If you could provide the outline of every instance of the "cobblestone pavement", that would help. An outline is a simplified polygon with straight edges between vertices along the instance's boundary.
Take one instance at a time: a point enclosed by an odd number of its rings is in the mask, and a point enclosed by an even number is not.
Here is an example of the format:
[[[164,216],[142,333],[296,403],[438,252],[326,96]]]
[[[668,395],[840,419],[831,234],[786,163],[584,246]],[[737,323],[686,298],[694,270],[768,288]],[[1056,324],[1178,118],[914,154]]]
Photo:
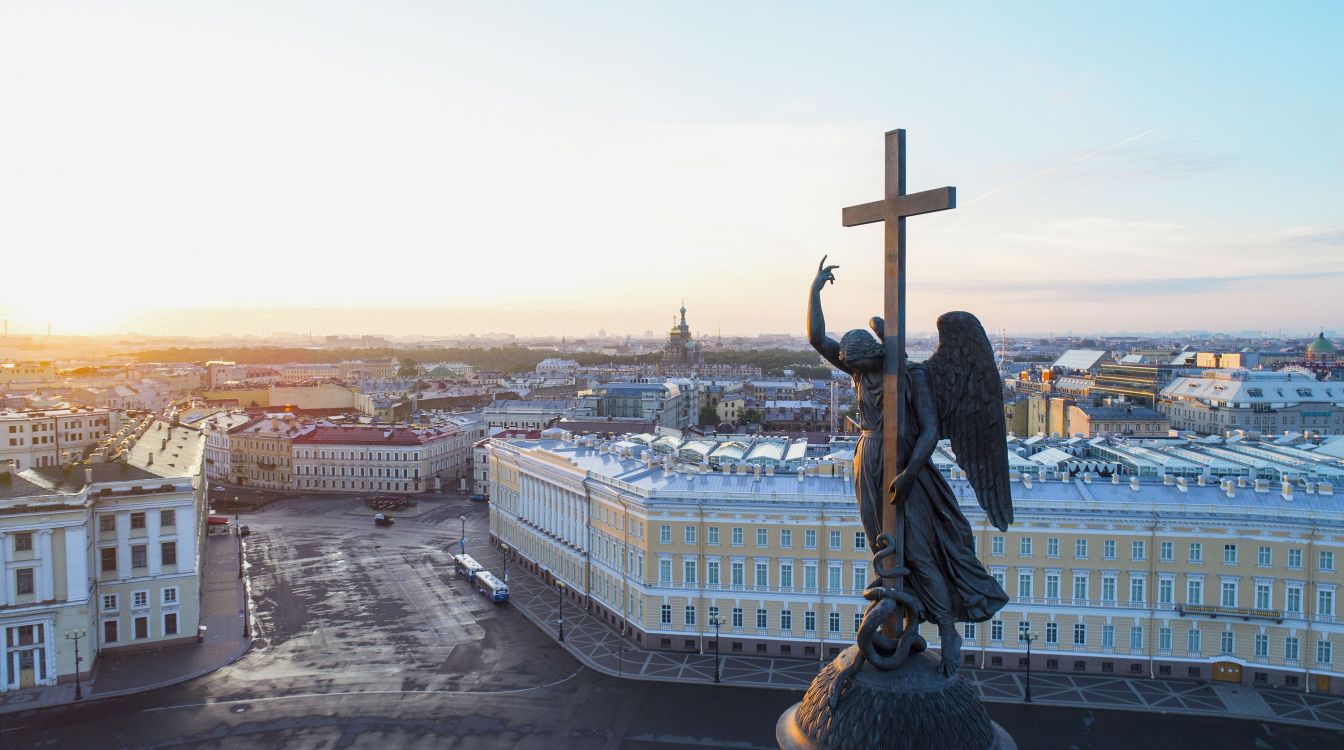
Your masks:
[[[1259,690],[1243,685],[1228,686],[1192,681],[1033,672],[1031,676],[1032,699],[1035,703],[1109,709],[1237,716],[1336,728],[1344,727],[1344,696],[1309,694],[1285,690]],[[714,682],[714,653],[650,651],[619,635],[614,625],[585,610],[580,602],[568,597],[564,605],[565,648],[589,666],[609,674],[648,680]],[[805,690],[820,668],[820,661],[724,653],[720,658],[720,681],[729,685]],[[516,561],[508,567],[511,604],[554,638],[559,634],[560,599],[556,589]],[[1021,703],[1025,694],[1025,673],[962,668],[985,702]],[[471,554],[498,575],[504,562],[497,548],[488,550],[473,549]]]

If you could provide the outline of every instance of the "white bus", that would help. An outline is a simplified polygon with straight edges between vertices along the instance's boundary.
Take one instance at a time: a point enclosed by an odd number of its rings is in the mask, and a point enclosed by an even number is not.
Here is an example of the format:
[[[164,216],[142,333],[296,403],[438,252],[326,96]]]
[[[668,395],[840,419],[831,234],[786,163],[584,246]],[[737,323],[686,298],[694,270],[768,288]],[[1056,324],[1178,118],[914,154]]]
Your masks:
[[[479,591],[496,603],[507,602],[509,597],[508,586],[488,571],[482,570],[475,575],[475,582]]]
[[[458,576],[469,581],[474,581],[475,576],[480,572],[485,570],[484,567],[468,555],[464,554],[453,555],[454,566]]]

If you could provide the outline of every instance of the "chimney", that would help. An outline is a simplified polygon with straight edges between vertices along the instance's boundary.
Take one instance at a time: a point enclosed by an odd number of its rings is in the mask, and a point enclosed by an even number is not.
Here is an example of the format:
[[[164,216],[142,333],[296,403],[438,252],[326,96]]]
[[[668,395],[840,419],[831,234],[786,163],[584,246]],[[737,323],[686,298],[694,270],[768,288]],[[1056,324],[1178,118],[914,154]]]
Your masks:
[[[1255,492],[1260,493],[1267,492],[1269,487],[1268,481],[1263,479],[1255,479]]]
[[[1179,491],[1183,493],[1187,491],[1187,482],[1185,477],[1178,477],[1176,480],[1176,485]]]
[[[1140,483],[1139,478],[1136,476],[1130,478],[1130,488],[1132,491],[1137,492],[1140,490]]]
[[[1119,484],[1120,478],[1117,470],[1112,472],[1111,479],[1111,484]]]
[[[1163,484],[1167,486],[1172,486],[1175,482],[1175,477],[1170,474],[1163,474]]]
[[[1032,489],[1032,479],[1030,474],[1024,473],[1022,476],[1022,481],[1024,488],[1028,489]]]
[[[1333,495],[1333,484],[1329,482],[1322,482],[1317,485],[1317,492],[1321,495]]]
[[[1281,484],[1281,495],[1284,500],[1290,502],[1293,500],[1293,487],[1291,482],[1285,479]]]
[[[1092,474],[1089,472],[1084,472],[1083,476],[1083,480],[1085,484],[1091,484],[1093,480]]]
[[[93,472],[92,468],[85,468],[84,472],[85,480],[86,485],[91,485],[93,482]]]

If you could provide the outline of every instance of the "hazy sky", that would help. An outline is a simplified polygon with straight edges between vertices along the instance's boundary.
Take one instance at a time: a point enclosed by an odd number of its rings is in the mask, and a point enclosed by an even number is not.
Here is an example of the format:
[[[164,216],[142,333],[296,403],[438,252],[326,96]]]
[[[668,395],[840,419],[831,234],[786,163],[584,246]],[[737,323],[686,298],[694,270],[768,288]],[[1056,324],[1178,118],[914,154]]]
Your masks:
[[[910,327],[927,330],[942,310],[971,309],[993,330],[1331,329],[1344,318],[1344,3],[964,3],[939,11],[927,3],[641,2],[202,2],[74,3],[12,0],[0,5],[0,311],[14,330],[119,331],[188,334],[275,332],[428,334],[494,330],[536,334],[664,330],[684,296],[698,334],[802,331],[806,287],[823,252],[841,266],[827,294],[830,327],[856,326],[880,310],[881,228],[841,228],[840,207],[881,198],[883,131],[908,129],[910,190],[957,185],[959,209],[910,220]]]

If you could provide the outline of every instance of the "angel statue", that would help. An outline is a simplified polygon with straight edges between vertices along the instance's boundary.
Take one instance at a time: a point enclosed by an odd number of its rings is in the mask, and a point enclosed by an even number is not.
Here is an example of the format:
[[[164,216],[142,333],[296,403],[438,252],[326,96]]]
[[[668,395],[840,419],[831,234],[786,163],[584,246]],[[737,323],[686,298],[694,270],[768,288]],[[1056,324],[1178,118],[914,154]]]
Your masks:
[[[879,576],[896,574],[905,581],[902,593],[884,587],[881,576],[870,584],[864,596],[871,601],[858,636],[862,654],[879,668],[899,667],[906,652],[924,647],[915,629],[921,620],[936,625],[941,639],[941,671],[950,678],[959,665],[961,640],[955,623],[987,621],[1008,602],[1008,595],[975,556],[971,526],[959,508],[952,487],[929,461],[939,439],[946,436],[980,503],[994,526],[1005,531],[1013,516],[1009,486],[1001,386],[991,345],[979,321],[967,312],[949,312],[937,319],[940,341],[936,353],[924,363],[908,363],[900,390],[906,403],[897,446],[905,468],[887,484],[883,480],[883,418],[884,324],[881,318],[870,319],[871,332],[859,328],[845,333],[838,342],[827,337],[820,297],[826,282],[834,283],[836,265],[826,265],[824,256],[811,287],[807,324],[810,343],[829,363],[852,376],[858,401],[860,437],[854,456],[855,487],[861,519]],[[910,600],[906,606],[911,621],[901,642],[877,632],[902,598]],[[903,545],[895,545],[891,530],[882,528],[882,503],[884,495],[899,503],[904,514]],[[903,546],[903,557],[885,568],[882,558]]]

